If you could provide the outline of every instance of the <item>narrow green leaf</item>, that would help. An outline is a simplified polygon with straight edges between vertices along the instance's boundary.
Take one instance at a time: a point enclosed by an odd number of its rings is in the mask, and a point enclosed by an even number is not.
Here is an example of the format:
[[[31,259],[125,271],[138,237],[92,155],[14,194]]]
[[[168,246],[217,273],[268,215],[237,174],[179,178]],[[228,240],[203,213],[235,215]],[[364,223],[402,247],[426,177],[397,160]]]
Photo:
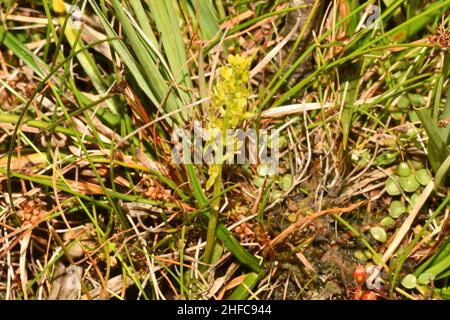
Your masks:
[[[133,56],[126,46],[124,41],[115,40],[111,40],[111,44],[122,59],[128,68],[141,89],[155,106],[159,108],[161,102],[169,91],[168,87],[158,68],[156,66],[150,55],[140,40],[130,21],[125,14],[121,5],[117,0],[112,0],[116,11],[117,17],[124,27],[127,37],[130,42],[134,53],[138,58],[138,62]],[[88,0],[97,15],[105,30],[109,38],[117,39],[118,37],[114,30],[98,5],[94,0]],[[174,99],[173,95],[169,94],[165,104],[160,111],[165,113],[178,109],[177,103]],[[183,124],[183,119],[176,113],[173,118],[180,124]],[[168,119],[169,125],[172,122]]]
[[[231,253],[242,263],[251,269],[252,271],[259,272],[261,271],[261,267],[257,258],[252,255],[246,250],[244,249],[240,243],[223,224],[219,223],[216,230],[217,236],[224,244]],[[201,187],[201,185],[195,172],[194,166],[191,164],[187,164],[186,166],[188,173],[189,181],[192,187],[194,195],[201,209],[206,207],[207,203],[207,199]],[[203,214],[209,219],[211,213],[207,211],[203,211]]]
[[[183,85],[187,88],[192,88],[192,84],[188,67],[182,32],[180,26],[180,21],[177,14],[178,8],[175,8],[173,2],[169,0],[146,0],[149,6],[157,28],[160,33],[164,51],[171,69],[177,83]],[[184,99],[190,101],[190,96],[186,93]]]
[[[260,276],[258,273],[253,272],[248,274],[247,275],[242,283],[234,290],[230,296],[228,296],[227,300],[245,300],[250,294],[249,290],[252,290],[254,286],[258,283]]]
[[[219,22],[216,11],[211,1],[212,0],[203,0],[200,2],[197,0],[188,0],[190,5],[191,13],[191,18],[196,21],[198,15],[198,22],[200,26],[200,29],[203,40],[211,40],[220,30],[219,26]]]
[[[449,155],[449,151],[446,143],[442,140],[441,135],[437,127],[433,122],[428,109],[417,109],[416,112],[421,121],[428,136],[428,156],[432,167],[435,172],[438,170],[442,163],[446,160]]]
[[[130,1],[130,3],[136,16],[140,26],[143,31],[145,35],[153,44],[158,45],[158,42],[153,32],[151,25],[141,1]],[[156,59],[156,55],[154,58]]]
[[[5,30],[0,25],[0,32],[5,32],[5,36],[2,43],[9,49],[19,58],[26,64],[41,78],[45,77],[45,74],[47,71],[44,65],[36,61],[36,57],[29,49],[25,47],[23,43],[18,40],[15,36]]]

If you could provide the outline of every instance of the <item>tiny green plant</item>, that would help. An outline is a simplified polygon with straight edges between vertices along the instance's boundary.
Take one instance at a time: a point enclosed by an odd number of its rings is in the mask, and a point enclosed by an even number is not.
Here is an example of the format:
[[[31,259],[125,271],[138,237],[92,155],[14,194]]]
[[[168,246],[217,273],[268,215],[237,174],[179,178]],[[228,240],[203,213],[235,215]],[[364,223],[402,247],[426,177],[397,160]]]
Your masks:
[[[207,142],[207,147],[211,147],[215,153],[215,161],[208,168],[209,177],[206,185],[206,189],[213,187],[212,213],[209,221],[207,233],[207,243],[204,255],[204,261],[210,262],[215,243],[215,233],[220,207],[220,196],[222,189],[222,171],[223,165],[226,160],[224,154],[224,145],[230,141],[225,141],[227,130],[236,128],[241,125],[244,120],[251,117],[252,113],[248,111],[248,102],[251,92],[251,87],[249,81],[249,71],[251,64],[251,57],[246,57],[239,55],[229,55],[228,60],[229,66],[223,66],[220,70],[220,79],[213,88],[212,97],[212,103],[206,114],[206,128],[211,131],[215,131],[219,134],[209,138]],[[234,156],[228,152],[226,156]]]

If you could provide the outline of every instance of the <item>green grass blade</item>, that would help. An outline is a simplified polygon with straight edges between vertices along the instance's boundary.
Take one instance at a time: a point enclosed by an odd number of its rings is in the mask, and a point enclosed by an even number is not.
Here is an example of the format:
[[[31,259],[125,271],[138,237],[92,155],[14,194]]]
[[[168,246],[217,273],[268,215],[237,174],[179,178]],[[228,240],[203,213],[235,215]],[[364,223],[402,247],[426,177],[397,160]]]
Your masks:
[[[447,52],[442,70],[442,74],[439,80],[439,85],[440,89],[438,90],[439,94],[435,98],[435,102],[434,115],[433,113],[434,118],[438,117],[438,111],[440,103],[441,98],[441,94],[440,94],[442,90],[443,82],[448,79],[448,77],[450,70],[450,54]],[[442,112],[438,120],[447,121],[450,117],[450,87],[449,87],[446,94],[446,101]],[[448,144],[450,141],[450,125],[446,126],[438,129],[439,132],[444,142]]]
[[[436,125],[434,124],[430,114],[429,109],[417,109],[416,112],[421,121],[428,136],[428,157],[430,161],[432,167],[435,172],[439,169],[442,163],[446,160],[449,155],[449,151],[446,143],[442,140],[441,135]]]
[[[231,295],[227,297],[227,300],[243,300],[247,299],[250,294],[249,290],[252,290],[254,286],[258,283],[260,276],[260,274],[254,272],[247,274],[247,275],[242,283],[233,291]]]
[[[20,59],[31,68],[41,78],[45,77],[46,70],[42,64],[36,62],[36,56],[27,48],[13,35],[9,32],[5,30],[0,25],[0,32],[5,32],[5,35],[2,44],[6,46],[9,49]]]
[[[152,103],[158,108],[169,90],[167,85],[159,70],[156,66],[151,56],[145,48],[140,39],[137,33],[134,29],[131,22],[118,1],[113,1],[114,6],[117,11],[117,17],[123,25],[128,40],[130,41],[133,51],[137,57],[137,61],[133,56],[126,46],[124,41],[116,40],[111,41],[111,44],[122,59],[139,86],[141,90],[145,93]],[[89,2],[96,13],[109,38],[118,38],[116,33],[96,2],[97,1],[89,0]],[[177,104],[172,94],[167,97],[165,105],[159,110],[163,112],[177,109]],[[177,113],[174,117],[178,123],[184,123]],[[172,122],[168,119],[169,124]]]
[[[200,2],[196,0],[188,0],[190,6],[189,6],[191,17],[193,21],[197,21],[197,14],[198,16],[198,21],[202,38],[204,40],[210,40],[219,33],[220,29],[219,26],[219,22],[216,11],[211,1],[212,0],[203,0]]]
[[[177,12],[179,8],[175,8],[173,2],[169,0],[146,0],[149,6],[157,28],[160,33],[164,51],[171,69],[177,83],[183,85],[187,88],[193,88],[187,63],[186,53],[180,27],[180,23]],[[187,92],[184,95],[183,99],[189,101],[191,100]]]
[[[158,42],[154,34],[148,17],[146,13],[145,9],[142,4],[141,1],[130,1],[130,4],[137,19],[139,23],[140,27],[143,31],[145,35],[153,44],[157,45],[159,43]],[[156,59],[156,56],[153,58]]]
[[[251,269],[251,270],[259,273],[261,271],[261,267],[257,258],[252,255],[246,250],[244,249],[240,243],[222,223],[218,223],[216,231],[217,236],[224,244],[231,253],[242,263]],[[201,190],[201,185],[196,175],[194,167],[192,164],[187,164],[186,167],[188,172],[189,180],[193,190],[194,195],[200,207],[200,208],[204,208],[208,202],[206,197],[202,189]],[[210,212],[204,210],[203,213],[209,220]]]

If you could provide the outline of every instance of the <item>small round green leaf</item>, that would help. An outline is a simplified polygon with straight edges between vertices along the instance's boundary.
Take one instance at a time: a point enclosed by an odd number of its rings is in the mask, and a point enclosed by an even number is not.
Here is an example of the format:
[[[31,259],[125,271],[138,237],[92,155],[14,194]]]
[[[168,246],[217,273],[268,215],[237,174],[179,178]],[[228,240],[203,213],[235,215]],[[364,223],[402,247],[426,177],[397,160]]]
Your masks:
[[[288,191],[291,187],[293,183],[293,178],[291,174],[287,174],[283,176],[280,182],[280,187],[281,187],[283,191]]]
[[[378,156],[377,156],[375,160],[375,164],[380,165],[387,165],[391,164],[396,161],[396,160],[398,156],[398,151],[394,150],[389,150],[382,153]]]
[[[391,177],[387,179],[385,185],[387,193],[392,196],[400,195],[401,193],[401,191],[397,184],[392,177]]]
[[[354,254],[355,258],[361,261],[367,261],[367,257],[366,256],[362,251],[358,250],[354,252]]]
[[[409,107],[410,103],[409,99],[405,96],[401,96],[398,102],[398,105],[399,109],[406,111]]]
[[[260,177],[254,177],[253,180],[253,182],[256,187],[260,187],[263,183],[264,182],[264,178]]]
[[[410,202],[412,206],[416,206],[414,205],[416,204],[420,197],[421,196],[417,193],[414,193],[410,198]]]
[[[428,272],[424,272],[419,276],[418,281],[419,284],[425,285],[429,284],[433,279],[434,281],[435,275],[433,274]]]
[[[399,184],[404,191],[411,193],[416,191],[420,186],[419,182],[416,179],[414,174],[412,174],[406,177],[400,177],[398,180]]]
[[[417,107],[421,107],[425,106],[426,102],[424,97],[422,95],[416,94],[408,94],[409,101],[410,101],[413,106]]]
[[[408,274],[402,279],[401,283],[403,286],[404,287],[408,289],[413,289],[416,287],[417,283],[417,277],[412,274]]]
[[[406,212],[406,208],[404,204],[400,201],[396,200],[394,201],[392,201],[389,208],[389,214],[392,218],[396,218],[395,219],[399,217],[405,212]]]
[[[409,166],[406,162],[402,162],[397,166],[396,173],[397,174],[404,177],[409,176],[411,174],[411,170]]]
[[[385,227],[387,227],[392,225],[396,222],[395,221],[392,217],[389,216],[384,218],[380,221],[380,226]]]
[[[409,162],[411,164],[412,168],[414,168],[416,170],[422,169],[424,166],[423,162],[415,160],[413,160]]]
[[[417,171],[415,175],[417,180],[421,185],[425,186],[430,182],[432,178],[426,169],[421,169]]]
[[[387,238],[387,236],[386,232],[383,228],[379,227],[372,227],[370,230],[370,232],[374,239],[382,243],[386,242]]]
[[[403,113],[401,112],[392,112],[391,114],[392,118],[394,118],[396,120],[401,120],[403,116]]]
[[[415,122],[419,122],[420,120],[419,116],[418,118],[416,111],[415,113],[415,110],[410,110],[408,114],[410,121]]]

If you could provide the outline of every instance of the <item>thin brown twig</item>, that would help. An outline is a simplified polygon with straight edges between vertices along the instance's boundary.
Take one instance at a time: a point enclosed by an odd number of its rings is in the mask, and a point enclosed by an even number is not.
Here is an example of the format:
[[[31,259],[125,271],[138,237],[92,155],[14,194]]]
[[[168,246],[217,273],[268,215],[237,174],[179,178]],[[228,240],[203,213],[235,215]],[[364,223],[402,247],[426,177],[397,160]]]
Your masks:
[[[299,217],[298,221],[292,224],[278,235],[278,236],[271,240],[269,244],[266,246],[265,251],[266,253],[270,250],[274,248],[283,241],[294,232],[302,229],[308,225],[313,221],[321,216],[334,214],[347,213],[352,211],[358,208],[367,202],[366,200],[353,204],[346,208],[335,208],[323,210],[306,217]]]

